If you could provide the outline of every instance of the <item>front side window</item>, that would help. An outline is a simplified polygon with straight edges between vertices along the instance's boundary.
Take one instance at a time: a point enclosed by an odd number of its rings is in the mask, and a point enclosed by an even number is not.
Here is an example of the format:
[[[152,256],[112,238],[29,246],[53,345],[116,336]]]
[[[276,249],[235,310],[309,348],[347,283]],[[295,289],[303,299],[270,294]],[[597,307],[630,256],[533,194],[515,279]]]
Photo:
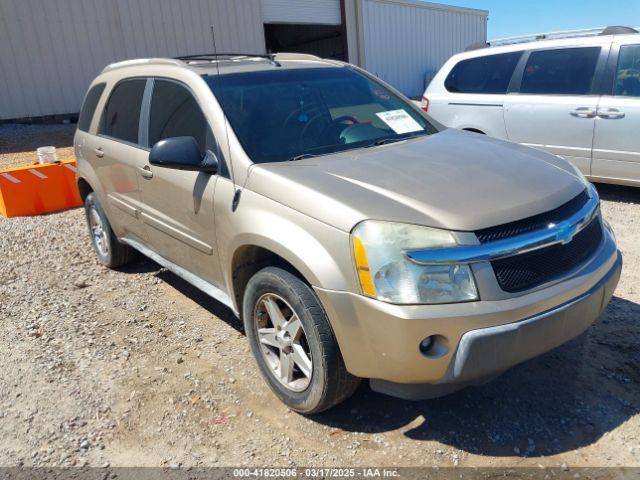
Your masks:
[[[110,96],[104,111],[99,133],[105,135],[134,144],[138,143],[139,124],[142,99],[146,84],[146,79],[132,79],[121,82],[115,86]]]
[[[529,94],[553,94],[576,95],[586,95],[590,93],[596,67],[601,49],[600,47],[587,47],[585,48],[567,48],[535,51],[531,52],[524,71],[520,89],[520,93]]]
[[[618,63],[616,72],[615,91],[615,96],[621,96],[640,97],[640,45],[627,45],[620,48]]]
[[[192,136],[196,141],[203,153],[209,147],[208,135],[210,137],[207,122],[196,100],[188,89],[174,81],[155,79],[151,102],[149,124],[149,146],[153,146],[157,142],[163,139],[184,136]]]
[[[445,87],[449,92],[456,93],[491,94],[505,94],[516,66],[523,52],[512,52],[508,53],[482,56],[461,61],[455,65],[445,80]]]
[[[88,131],[95,112],[96,107],[106,85],[105,83],[100,83],[93,86],[86,95],[78,119],[78,129],[86,132]]]
[[[348,67],[340,68],[293,68],[213,75],[205,78],[221,105],[245,151],[254,163],[275,162],[297,159],[310,155],[320,155],[428,134],[436,132],[435,128],[406,101],[368,77]]]

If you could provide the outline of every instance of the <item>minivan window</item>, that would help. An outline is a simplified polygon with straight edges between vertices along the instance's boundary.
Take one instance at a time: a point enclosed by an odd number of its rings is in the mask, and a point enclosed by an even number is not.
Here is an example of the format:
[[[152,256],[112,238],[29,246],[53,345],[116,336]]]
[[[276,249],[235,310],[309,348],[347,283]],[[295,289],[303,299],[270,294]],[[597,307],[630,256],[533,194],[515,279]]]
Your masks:
[[[182,136],[189,136],[194,137],[203,153],[207,148],[207,133],[209,129],[205,118],[196,100],[187,88],[174,81],[155,79],[151,102],[149,124],[149,146],[153,146],[157,142],[163,139]]]
[[[107,83],[100,83],[93,86],[86,95],[79,115],[77,129],[87,132],[88,131],[95,112],[96,107]]]
[[[273,162],[298,159],[310,155],[320,155],[434,133],[436,129],[409,103],[369,77],[348,67],[336,68],[288,68],[207,76],[205,80],[214,92],[245,151],[254,163]]]
[[[615,95],[620,96],[640,97],[640,45],[625,45],[620,48],[619,56],[616,74],[615,91]]]
[[[133,79],[123,81],[115,86],[110,96],[104,111],[99,134],[105,135],[134,144],[138,144],[138,133],[142,99],[146,84],[146,79]]]
[[[600,47],[585,47],[581,48],[567,48],[535,51],[531,52],[524,71],[520,89],[520,93],[531,94],[548,94],[585,95],[590,93],[596,67],[601,49]]]
[[[445,80],[445,87],[450,93],[496,94],[505,94],[516,66],[523,52],[511,52],[509,53],[482,56],[461,61],[455,65]]]

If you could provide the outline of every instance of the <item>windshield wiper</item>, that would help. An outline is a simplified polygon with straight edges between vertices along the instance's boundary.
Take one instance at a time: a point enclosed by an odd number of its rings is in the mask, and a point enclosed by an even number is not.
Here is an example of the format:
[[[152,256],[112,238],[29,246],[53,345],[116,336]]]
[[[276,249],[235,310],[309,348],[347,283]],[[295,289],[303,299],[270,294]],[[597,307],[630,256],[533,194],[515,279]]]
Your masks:
[[[374,142],[365,146],[365,148],[368,148],[397,142],[405,140],[407,138],[401,138],[395,137],[397,138],[386,138],[377,140]]]
[[[321,154],[317,154],[305,153],[304,154],[300,154],[295,156],[288,159],[288,161],[295,161],[310,158],[321,156]]]

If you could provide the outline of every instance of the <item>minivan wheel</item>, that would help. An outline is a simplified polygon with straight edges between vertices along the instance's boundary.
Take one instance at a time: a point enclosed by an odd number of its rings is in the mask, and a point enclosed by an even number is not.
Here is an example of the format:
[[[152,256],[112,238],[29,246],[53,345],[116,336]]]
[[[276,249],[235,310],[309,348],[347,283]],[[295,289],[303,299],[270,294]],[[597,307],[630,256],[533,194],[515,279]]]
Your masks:
[[[129,262],[133,258],[135,253],[133,249],[127,245],[120,243],[115,235],[95,193],[91,192],[86,198],[84,204],[86,217],[93,248],[100,263],[110,268],[115,268],[123,265]]]
[[[263,376],[276,395],[293,410],[307,414],[317,413],[336,405],[350,396],[358,386],[360,379],[348,373],[326,315],[317,297],[311,288],[294,274],[280,268],[268,267],[261,270],[252,277],[246,287],[243,302],[243,319],[246,333],[254,356]]]

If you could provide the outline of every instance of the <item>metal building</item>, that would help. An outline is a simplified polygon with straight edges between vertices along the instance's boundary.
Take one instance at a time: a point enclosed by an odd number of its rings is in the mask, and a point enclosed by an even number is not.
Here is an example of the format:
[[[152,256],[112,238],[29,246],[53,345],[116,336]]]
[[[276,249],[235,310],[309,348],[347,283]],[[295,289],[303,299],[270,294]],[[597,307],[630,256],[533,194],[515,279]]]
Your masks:
[[[131,58],[195,54],[213,51],[211,28],[215,31],[217,50],[221,52],[263,53],[267,51],[297,51],[350,61],[369,70],[410,96],[419,95],[430,78],[448,57],[473,43],[486,41],[487,11],[455,7],[414,0],[0,0],[0,120],[74,114],[78,111],[88,84],[107,63]]]

